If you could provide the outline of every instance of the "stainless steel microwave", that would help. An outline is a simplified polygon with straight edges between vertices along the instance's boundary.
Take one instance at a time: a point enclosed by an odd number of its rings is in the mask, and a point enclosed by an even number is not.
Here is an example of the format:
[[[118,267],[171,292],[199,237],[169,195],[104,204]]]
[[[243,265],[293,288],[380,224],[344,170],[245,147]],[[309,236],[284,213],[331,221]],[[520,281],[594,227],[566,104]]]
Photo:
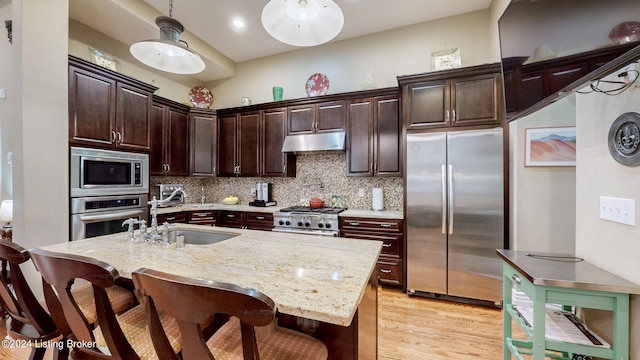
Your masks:
[[[149,193],[149,163],[148,154],[144,154],[86,148],[71,147],[70,156],[70,197],[102,196],[113,195],[144,194]]]

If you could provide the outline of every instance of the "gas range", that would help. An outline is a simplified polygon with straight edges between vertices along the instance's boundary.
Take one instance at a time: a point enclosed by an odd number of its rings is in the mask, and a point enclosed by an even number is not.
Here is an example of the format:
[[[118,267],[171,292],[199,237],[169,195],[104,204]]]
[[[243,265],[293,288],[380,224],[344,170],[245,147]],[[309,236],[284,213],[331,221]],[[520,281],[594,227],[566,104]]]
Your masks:
[[[338,218],[338,214],[346,209],[342,208],[315,208],[299,206],[284,208],[279,211],[274,213],[274,227],[273,231],[330,236],[339,237]]]

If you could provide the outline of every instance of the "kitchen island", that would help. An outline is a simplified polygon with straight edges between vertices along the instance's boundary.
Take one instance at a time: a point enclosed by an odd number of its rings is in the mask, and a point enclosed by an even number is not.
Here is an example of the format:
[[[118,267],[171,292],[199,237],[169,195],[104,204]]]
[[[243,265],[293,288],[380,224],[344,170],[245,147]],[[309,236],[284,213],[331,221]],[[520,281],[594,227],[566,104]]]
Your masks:
[[[42,247],[47,250],[87,256],[104,261],[114,266],[122,277],[130,278],[133,271],[142,267],[155,269],[179,275],[237,284],[261,291],[273,299],[286,324],[303,324],[307,328],[317,329],[314,335],[328,346],[330,359],[375,359],[377,355],[377,283],[375,267],[383,242],[342,238],[336,238],[180,224],[179,229],[238,235],[229,239],[208,245],[187,245],[177,249],[173,243],[167,248],[157,245],[145,245],[126,241],[127,233],[121,233]]]

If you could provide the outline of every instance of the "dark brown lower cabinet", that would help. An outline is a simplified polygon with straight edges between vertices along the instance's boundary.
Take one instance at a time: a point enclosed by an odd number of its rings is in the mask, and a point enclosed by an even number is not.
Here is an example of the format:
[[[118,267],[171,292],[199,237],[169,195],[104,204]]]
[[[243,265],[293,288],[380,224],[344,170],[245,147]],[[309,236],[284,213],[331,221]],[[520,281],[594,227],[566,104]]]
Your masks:
[[[221,209],[219,219],[219,226],[247,229],[271,231],[273,227],[273,214],[270,213],[258,212],[228,211],[222,210]]]
[[[188,222],[189,224],[206,225],[212,226],[217,224],[219,217],[219,211],[210,210],[202,211],[191,211],[187,213]]]
[[[246,225],[247,229],[268,231],[272,230],[274,226],[273,221],[273,213],[253,212],[247,212],[245,217]]]
[[[342,237],[370,240],[383,241],[381,254],[378,260],[377,271],[379,280],[381,284],[404,288],[403,244],[403,219],[390,219],[347,217],[339,217],[340,231]]]
[[[162,214],[158,214],[157,217],[158,226],[161,226],[164,222],[175,223],[187,223],[187,216],[186,212],[176,212],[174,213]],[[149,221],[149,225],[150,227],[150,223]]]

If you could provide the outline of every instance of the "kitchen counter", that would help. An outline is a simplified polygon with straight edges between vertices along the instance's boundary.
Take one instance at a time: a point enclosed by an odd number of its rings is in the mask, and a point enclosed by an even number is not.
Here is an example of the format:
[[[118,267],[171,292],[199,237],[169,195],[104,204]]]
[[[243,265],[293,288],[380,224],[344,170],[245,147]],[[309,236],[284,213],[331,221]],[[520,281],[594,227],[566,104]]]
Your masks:
[[[215,203],[207,203],[203,204],[197,203],[190,203],[172,207],[166,207],[158,208],[158,214],[167,214],[186,211],[213,210],[242,211],[245,212],[258,212],[273,213],[279,211],[285,207],[280,206],[260,207],[245,205],[242,204],[230,205]],[[339,214],[339,216],[353,217],[374,218],[399,219],[403,219],[403,211],[391,211],[383,210],[381,211],[367,210],[347,209]]]
[[[344,217],[354,217],[373,218],[396,219],[403,219],[404,217],[402,211],[389,211],[383,210],[379,211],[371,210],[356,210],[348,209],[345,211],[340,213],[339,216]]]
[[[190,211],[213,210],[241,211],[246,212],[258,212],[273,213],[280,210],[282,207],[277,206],[261,207],[238,204],[234,205],[229,205],[217,203],[207,203],[203,204],[197,203],[188,203],[177,206],[169,207],[159,207],[157,211],[158,214],[168,214],[177,212]]]
[[[183,224],[178,224],[176,228],[213,232],[239,234],[233,238],[209,245],[188,245],[177,249],[173,243],[169,248],[153,245],[146,245],[126,242],[126,232],[42,247],[47,250],[87,256],[104,261],[114,266],[123,277],[129,278],[134,270],[145,267],[180,275],[232,283],[259,290],[273,299],[282,313],[342,326],[349,326],[354,318],[371,280],[375,275],[376,264],[383,243],[378,241],[325,237],[320,240],[315,236],[257,231]]]

